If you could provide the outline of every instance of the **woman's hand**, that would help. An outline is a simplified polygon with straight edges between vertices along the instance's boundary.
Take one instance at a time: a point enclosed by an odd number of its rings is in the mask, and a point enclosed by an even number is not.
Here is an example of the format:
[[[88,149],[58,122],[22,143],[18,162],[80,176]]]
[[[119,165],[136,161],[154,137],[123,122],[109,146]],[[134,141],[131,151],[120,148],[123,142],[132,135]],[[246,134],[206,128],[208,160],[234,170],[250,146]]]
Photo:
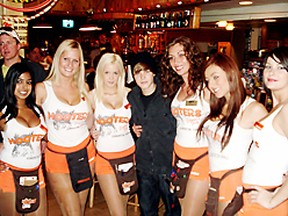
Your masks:
[[[42,155],[45,151],[47,144],[48,140],[47,135],[47,133],[42,139],[40,143],[41,147],[40,145],[41,151]]]
[[[9,168],[4,162],[0,161],[0,172],[4,172],[8,170]]]
[[[133,124],[132,129],[135,134],[138,138],[141,136],[142,130],[142,126],[141,125],[137,125]]]
[[[100,131],[98,131],[94,125],[93,125],[91,129],[90,130],[90,134],[95,141],[97,141],[100,135]]]
[[[248,199],[250,203],[257,203],[265,208],[270,209],[274,208],[275,206],[274,204],[273,206],[272,200],[274,196],[275,193],[277,193],[277,190],[273,191],[275,192],[270,192],[260,187],[256,186],[255,186],[251,188],[256,189],[252,191],[248,194]]]

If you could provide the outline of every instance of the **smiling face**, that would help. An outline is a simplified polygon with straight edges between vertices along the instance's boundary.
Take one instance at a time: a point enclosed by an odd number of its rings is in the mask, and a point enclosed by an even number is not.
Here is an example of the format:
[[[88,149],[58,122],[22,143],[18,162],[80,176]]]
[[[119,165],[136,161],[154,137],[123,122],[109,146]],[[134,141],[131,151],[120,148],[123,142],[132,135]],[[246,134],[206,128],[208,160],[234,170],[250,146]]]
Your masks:
[[[226,72],[221,68],[215,64],[211,64],[205,71],[205,79],[210,90],[212,94],[214,94],[217,98],[221,98],[224,97],[228,100],[229,100],[230,94],[230,88],[228,80],[226,74]]]
[[[80,54],[78,49],[72,49],[68,51],[64,51],[60,56],[59,61],[59,71],[61,76],[66,77],[73,77],[75,73],[79,72],[80,68]]]
[[[171,66],[175,72],[179,75],[183,77],[186,76],[188,77],[188,71],[190,67],[190,64],[186,56],[183,45],[182,45],[178,43],[169,48],[168,53],[169,53],[168,58]]]
[[[30,94],[32,90],[32,80],[31,76],[29,72],[24,72],[26,73],[23,73],[18,77],[14,92],[15,96],[18,101],[21,100],[25,100]]]
[[[118,78],[119,80],[120,74],[119,70],[116,63],[112,63],[104,66],[103,75],[103,83],[104,89],[107,88],[117,88]]]
[[[287,70],[282,66],[284,65],[277,63],[278,59],[276,57],[276,62],[273,58],[269,57],[268,57],[263,74],[264,76],[264,82],[267,87],[268,88],[273,91],[280,90],[284,88],[288,89],[288,74]]]

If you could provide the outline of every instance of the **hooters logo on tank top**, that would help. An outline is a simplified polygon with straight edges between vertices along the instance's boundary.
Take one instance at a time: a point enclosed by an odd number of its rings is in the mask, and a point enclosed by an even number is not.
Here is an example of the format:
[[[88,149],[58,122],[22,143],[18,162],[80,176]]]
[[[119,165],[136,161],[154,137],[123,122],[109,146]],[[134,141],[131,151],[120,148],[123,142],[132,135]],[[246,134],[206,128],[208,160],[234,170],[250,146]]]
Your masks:
[[[76,128],[80,126],[76,124],[74,124],[70,123],[73,121],[75,122],[80,121],[82,122],[86,120],[88,115],[88,113],[86,112],[76,112],[72,111],[70,112],[57,110],[56,112],[49,112],[47,113],[47,117],[49,120],[53,120],[53,124],[55,129],[57,130],[62,129],[67,129]]]

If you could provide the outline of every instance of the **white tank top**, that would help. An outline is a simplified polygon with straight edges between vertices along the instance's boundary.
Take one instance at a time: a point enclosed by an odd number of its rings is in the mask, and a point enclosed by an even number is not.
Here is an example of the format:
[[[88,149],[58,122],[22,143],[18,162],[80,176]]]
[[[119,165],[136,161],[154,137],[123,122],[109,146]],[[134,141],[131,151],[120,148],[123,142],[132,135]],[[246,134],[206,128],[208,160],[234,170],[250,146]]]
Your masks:
[[[213,172],[227,170],[236,169],[240,167],[244,166],[247,158],[248,152],[249,147],[252,141],[252,135],[253,129],[246,129],[239,126],[238,121],[243,112],[249,104],[256,101],[248,96],[241,106],[238,115],[234,121],[234,125],[232,133],[229,142],[226,147],[222,151],[222,146],[221,142],[224,132],[225,126],[218,129],[216,134],[217,126],[220,121],[212,121],[210,120],[206,122],[203,128],[203,131],[205,135],[206,139],[208,139],[209,146],[208,147],[209,157],[210,171]]]
[[[122,107],[118,109],[109,109],[105,107],[103,103],[98,101],[96,103],[96,109],[94,114],[95,118],[95,125],[98,131],[100,131],[100,135],[97,141],[96,149],[101,152],[118,152],[126,150],[130,148],[134,145],[134,141],[130,132],[129,123],[131,116],[131,109],[127,99],[125,99]]]
[[[46,133],[47,129],[44,125],[44,121],[41,116],[41,121],[39,125],[30,128],[25,126],[21,124],[14,118],[7,122],[5,131],[1,131],[3,138],[3,149],[0,154],[0,159],[4,162],[16,167],[24,169],[32,169],[40,166],[42,153],[41,152],[41,146],[40,142],[43,137]]]
[[[250,184],[262,186],[277,186],[282,184],[283,179],[283,174],[288,173],[288,139],[274,130],[272,123],[275,117],[281,109],[283,107],[281,106],[273,112],[263,120],[254,124],[253,135],[253,143],[250,151],[248,157],[243,173],[243,182],[246,184]]]
[[[48,131],[48,140],[54,144],[63,147],[73,147],[78,145],[89,136],[88,128],[86,122],[87,116],[88,118],[89,108],[87,102],[83,96],[79,104],[72,106],[62,102],[58,99],[53,90],[51,81],[44,81],[47,93],[47,97],[42,106],[45,114]]]
[[[175,140],[180,146],[188,148],[193,148],[208,147],[208,143],[196,136],[197,130],[200,124],[205,117],[209,114],[210,110],[209,102],[208,104],[201,95],[200,97],[198,89],[195,94],[184,101],[179,101],[177,98],[179,93],[181,89],[179,89],[172,102],[171,107],[172,113],[174,117],[175,117],[177,121],[177,125],[176,134]]]

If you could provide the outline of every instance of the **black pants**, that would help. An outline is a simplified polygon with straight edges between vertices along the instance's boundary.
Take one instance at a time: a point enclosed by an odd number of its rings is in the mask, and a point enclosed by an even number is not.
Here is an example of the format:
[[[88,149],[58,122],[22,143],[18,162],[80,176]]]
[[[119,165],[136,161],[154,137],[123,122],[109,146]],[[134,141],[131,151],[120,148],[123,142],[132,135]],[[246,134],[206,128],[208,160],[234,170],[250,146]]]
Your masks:
[[[165,174],[149,174],[141,172],[137,172],[139,187],[137,192],[140,206],[141,216],[158,216],[158,209],[159,203],[161,198],[165,206],[165,216],[181,216],[181,207],[177,197],[173,194],[171,194],[169,189],[169,185],[165,177]]]

